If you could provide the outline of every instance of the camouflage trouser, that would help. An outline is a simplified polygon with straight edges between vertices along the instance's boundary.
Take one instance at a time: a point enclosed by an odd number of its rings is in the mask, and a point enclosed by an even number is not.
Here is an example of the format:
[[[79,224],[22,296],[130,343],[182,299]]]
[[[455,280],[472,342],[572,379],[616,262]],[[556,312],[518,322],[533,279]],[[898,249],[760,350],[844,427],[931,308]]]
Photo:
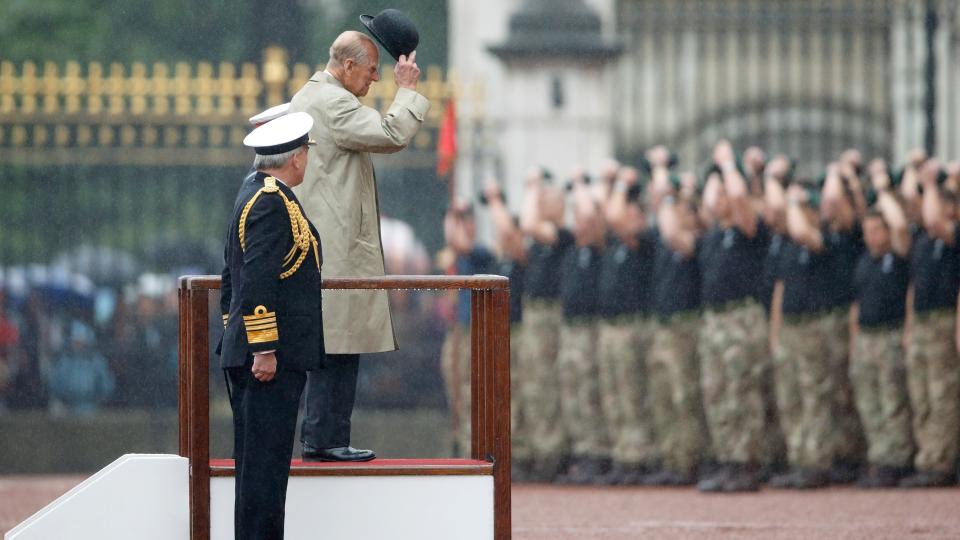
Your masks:
[[[866,440],[863,427],[854,402],[854,392],[849,373],[850,359],[850,341],[849,308],[835,310],[822,316],[820,320],[826,350],[834,378],[833,421],[828,444],[835,459],[853,462],[861,462],[866,452]]]
[[[760,463],[766,466],[770,466],[771,470],[779,468],[787,462],[785,437],[780,425],[773,357],[776,352],[769,349],[770,335],[769,314],[765,312],[767,324],[753,330],[755,334],[752,339],[764,340],[766,360],[763,364],[763,370],[761,382],[761,392],[765,409],[764,446]]]
[[[673,317],[669,321],[657,323],[654,333],[653,343],[648,359],[648,371],[651,406],[655,424],[655,429],[664,467],[679,472],[694,472],[707,453],[709,442],[705,426],[700,387],[700,368],[697,358],[697,336],[700,317],[692,313]]]
[[[951,309],[921,314],[915,317],[907,357],[907,381],[913,416],[913,433],[917,444],[916,467],[921,470],[952,471],[957,460],[960,425],[960,365],[955,342],[956,311]]]
[[[906,373],[901,342],[903,329],[898,327],[894,329],[861,329],[856,341],[854,353],[850,363],[850,377],[853,384],[856,405],[865,430],[868,447],[868,460],[871,464],[901,467],[910,465],[914,448],[910,428],[911,414],[906,384]]]
[[[560,328],[563,320],[559,301],[526,300],[523,307],[524,319],[518,351],[517,364],[518,372],[522,373],[517,394],[521,409],[519,413],[525,418],[527,427],[526,438],[529,442],[530,456],[543,471],[556,472],[568,451],[566,433],[561,419],[560,386],[557,361],[558,357]]]
[[[826,350],[824,329],[820,317],[813,316],[800,320],[791,318],[788,314],[784,319],[780,330],[778,348],[774,356],[775,376],[780,424],[786,440],[788,462],[794,466],[828,469],[833,463],[833,452],[828,443],[833,429],[833,406],[836,393],[834,374]]]
[[[561,405],[563,424],[569,436],[572,457],[610,457],[609,439],[602,410],[599,383],[599,373],[596,350],[597,325],[595,321],[588,319],[580,320],[565,320],[560,335],[560,348],[558,363],[562,396]]]
[[[522,362],[520,358],[520,344],[522,336],[522,326],[515,322],[511,327],[511,354],[510,358],[511,368],[510,374],[511,388],[511,455],[514,460],[528,460],[532,458],[532,450],[530,444],[530,427],[524,410],[528,408],[523,401],[525,395],[522,390],[523,383],[531,378],[530,374],[524,370],[529,370],[529,362]]]
[[[470,335],[469,328],[462,324],[454,324],[447,332],[441,351],[441,371],[447,396],[448,405],[451,416],[451,434],[456,447],[456,457],[462,457],[469,456],[471,448],[470,424],[471,420],[470,403],[471,405],[470,354]]]
[[[762,307],[753,300],[744,304],[719,311],[707,310],[704,315],[698,345],[698,350],[701,362],[701,383],[707,422],[716,458],[720,463],[744,463],[759,464],[766,461],[768,445],[766,438],[766,407],[763,394],[763,385],[769,359],[765,328],[767,323]]]
[[[598,323],[598,341],[596,350],[599,369],[600,392],[609,439],[613,445],[612,456],[615,461],[633,465],[654,462],[658,454],[654,441],[648,403],[647,376],[645,365],[652,337],[653,324],[648,318],[628,315],[609,320],[603,320]]]

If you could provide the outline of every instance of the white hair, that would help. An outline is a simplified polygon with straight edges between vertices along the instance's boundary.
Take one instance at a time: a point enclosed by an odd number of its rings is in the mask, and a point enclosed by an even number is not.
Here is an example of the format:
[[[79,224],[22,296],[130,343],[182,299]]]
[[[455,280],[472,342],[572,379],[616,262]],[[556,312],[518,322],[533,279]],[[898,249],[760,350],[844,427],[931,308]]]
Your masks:
[[[302,146],[295,149],[284,153],[271,155],[256,155],[254,160],[253,167],[256,170],[271,169],[277,169],[282,167],[299,152],[302,150]]]
[[[354,31],[349,31],[343,33],[334,41],[329,50],[329,65],[333,67],[342,67],[347,60],[351,59],[360,64],[366,63],[369,59],[369,55],[365,43],[368,43],[376,49],[376,45],[370,37],[360,32]]]

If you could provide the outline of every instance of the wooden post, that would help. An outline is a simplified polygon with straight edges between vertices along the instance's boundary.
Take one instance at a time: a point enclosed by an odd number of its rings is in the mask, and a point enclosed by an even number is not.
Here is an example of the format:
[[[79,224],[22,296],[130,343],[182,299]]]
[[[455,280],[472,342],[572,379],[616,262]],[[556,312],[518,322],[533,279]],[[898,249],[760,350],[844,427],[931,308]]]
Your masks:
[[[188,359],[189,395],[189,428],[188,432],[190,465],[189,491],[191,512],[190,520],[191,540],[208,540],[210,535],[210,479],[209,456],[209,383],[208,358],[209,354],[208,325],[208,312],[209,288],[194,287],[192,278],[189,282],[189,316],[188,321],[190,334]]]

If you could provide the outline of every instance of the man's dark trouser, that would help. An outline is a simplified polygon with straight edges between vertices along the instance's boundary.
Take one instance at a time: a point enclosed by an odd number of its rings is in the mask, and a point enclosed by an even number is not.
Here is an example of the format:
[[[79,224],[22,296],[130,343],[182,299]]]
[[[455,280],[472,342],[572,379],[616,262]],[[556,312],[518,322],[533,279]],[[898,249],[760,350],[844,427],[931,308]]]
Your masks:
[[[359,354],[328,354],[319,369],[308,372],[305,409],[301,430],[301,442],[315,449],[324,449],[350,446],[351,417],[355,401],[359,362]]]
[[[234,424],[235,490],[235,539],[240,540],[282,540],[284,535],[285,501],[300,398],[306,381],[306,373],[279,370],[272,381],[265,383],[258,382],[251,373],[252,358],[243,368],[225,368],[230,393]]]

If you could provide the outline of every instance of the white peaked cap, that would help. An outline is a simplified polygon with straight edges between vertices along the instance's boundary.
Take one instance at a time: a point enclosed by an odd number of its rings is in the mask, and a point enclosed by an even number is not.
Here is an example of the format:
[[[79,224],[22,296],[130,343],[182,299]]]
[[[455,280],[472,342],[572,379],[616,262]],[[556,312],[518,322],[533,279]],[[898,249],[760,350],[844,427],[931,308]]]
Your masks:
[[[258,155],[275,155],[291,151],[303,145],[313,143],[309,139],[309,132],[313,125],[313,118],[305,112],[296,112],[279,117],[258,127],[246,136],[243,142],[244,146],[253,147]]]
[[[253,116],[248,119],[249,123],[255,126],[258,126],[287,114],[289,110],[290,104],[289,102],[271,107]]]

